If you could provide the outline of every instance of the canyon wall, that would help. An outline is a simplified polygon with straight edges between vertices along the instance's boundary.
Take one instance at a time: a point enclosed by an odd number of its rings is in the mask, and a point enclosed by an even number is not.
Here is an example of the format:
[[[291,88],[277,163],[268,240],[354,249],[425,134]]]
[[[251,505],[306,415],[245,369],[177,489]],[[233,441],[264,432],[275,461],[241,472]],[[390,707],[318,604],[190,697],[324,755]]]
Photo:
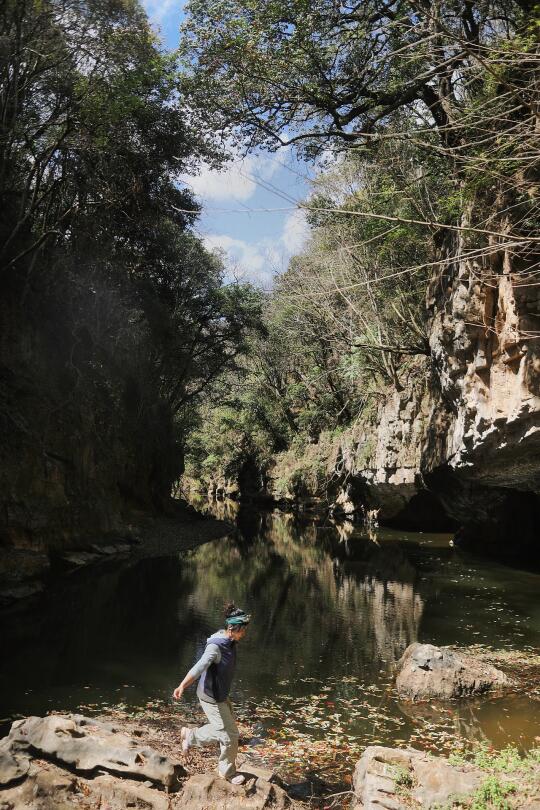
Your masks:
[[[125,531],[125,519],[133,505],[152,510],[169,496],[171,482],[181,467],[181,456],[176,458],[171,416],[145,372],[144,358],[149,354],[144,330],[118,329],[118,322],[131,316],[112,291],[102,288],[88,289],[65,284],[64,296],[41,294],[38,305],[35,301],[23,311],[16,296],[5,297],[0,308],[0,372],[1,380],[0,425],[2,509],[0,513],[0,548],[57,549],[97,540],[104,534],[120,534]]]
[[[497,552],[518,549],[537,554],[540,523],[540,292],[533,277],[514,273],[508,255],[501,257],[496,272],[466,260],[449,262],[445,272],[432,281],[428,295],[430,357],[422,358],[412,367],[401,390],[387,393],[370,418],[322,446],[307,447],[304,459],[291,462],[291,453],[281,455],[270,472],[270,489],[279,497],[291,500],[301,497],[329,498],[334,508],[350,515],[362,510],[376,510],[380,522],[424,530],[452,529],[461,542]],[[325,468],[324,486],[312,469]]]

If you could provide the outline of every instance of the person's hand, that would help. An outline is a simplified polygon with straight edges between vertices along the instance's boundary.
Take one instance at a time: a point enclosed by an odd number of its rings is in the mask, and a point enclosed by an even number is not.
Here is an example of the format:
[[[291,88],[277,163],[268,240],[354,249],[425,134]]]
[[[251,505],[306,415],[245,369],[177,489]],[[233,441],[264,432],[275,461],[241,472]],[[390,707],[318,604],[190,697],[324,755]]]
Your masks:
[[[173,699],[178,700],[182,698],[184,690],[183,686],[180,685],[174,690],[173,695]]]

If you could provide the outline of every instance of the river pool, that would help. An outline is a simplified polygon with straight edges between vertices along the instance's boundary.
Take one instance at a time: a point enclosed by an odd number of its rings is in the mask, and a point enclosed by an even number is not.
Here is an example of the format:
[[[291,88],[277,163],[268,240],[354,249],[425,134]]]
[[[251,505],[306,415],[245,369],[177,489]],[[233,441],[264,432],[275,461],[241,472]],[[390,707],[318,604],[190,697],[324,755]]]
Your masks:
[[[300,760],[309,747],[342,750],[344,742],[353,753],[372,743],[413,745],[444,751],[455,745],[457,739],[483,741],[498,747],[513,743],[525,749],[540,742],[540,700],[534,692],[469,702],[412,706],[396,699],[391,686],[391,668],[411,641],[464,645],[477,644],[505,650],[536,652],[540,644],[540,574],[512,568],[451,548],[448,536],[384,530],[369,535],[350,525],[334,526],[281,513],[240,510],[231,504],[225,517],[234,518],[239,529],[226,537],[170,557],[135,556],[126,562],[110,561],[60,578],[51,585],[32,609],[11,611],[0,616],[3,660],[0,677],[0,713],[4,729],[11,718],[55,710],[106,711],[117,704],[129,711],[169,700],[171,693],[204,646],[205,638],[220,626],[221,607],[230,598],[252,614],[252,625],[241,647],[233,698],[241,716],[255,724],[260,751],[269,759],[285,751],[292,762]],[[187,704],[196,704],[192,689]]]

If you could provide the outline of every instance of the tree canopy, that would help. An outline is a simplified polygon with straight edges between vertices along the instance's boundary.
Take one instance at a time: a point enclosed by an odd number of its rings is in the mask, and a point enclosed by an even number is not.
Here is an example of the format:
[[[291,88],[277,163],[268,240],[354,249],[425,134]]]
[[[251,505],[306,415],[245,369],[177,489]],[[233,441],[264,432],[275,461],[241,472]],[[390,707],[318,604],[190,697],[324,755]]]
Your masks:
[[[221,259],[207,251],[193,229],[200,207],[178,179],[180,174],[196,170],[200,158],[217,159],[205,136],[192,128],[178,95],[176,55],[163,52],[137,0],[6,0],[0,11],[0,209],[0,287],[3,293],[0,311],[6,351],[0,357],[0,367],[14,383],[13,399],[17,400],[17,378],[34,379],[43,415],[18,420],[21,441],[36,449],[48,445],[60,414],[68,408],[67,430],[91,443],[104,466],[115,467],[120,489],[165,495],[180,472],[184,429],[204,393],[222,371],[234,367],[250,330],[258,326],[260,309],[259,295],[248,286],[229,282]],[[0,418],[12,419],[13,402],[0,401]],[[29,355],[24,350],[25,341],[40,348]],[[81,428],[84,413],[92,422]]]
[[[190,0],[181,45],[187,76],[184,86],[199,107],[203,99],[213,126],[237,129],[250,145],[261,144],[272,148],[289,143],[305,142],[308,149],[317,150],[336,142],[367,142],[382,131],[397,111],[405,110],[422,121],[426,130],[437,128],[442,142],[450,146],[460,143],[455,121],[495,45],[504,63],[504,42],[531,22],[527,16],[535,4],[526,0],[497,0],[490,2],[431,0],[417,2],[409,0],[274,0],[262,4],[254,0]]]

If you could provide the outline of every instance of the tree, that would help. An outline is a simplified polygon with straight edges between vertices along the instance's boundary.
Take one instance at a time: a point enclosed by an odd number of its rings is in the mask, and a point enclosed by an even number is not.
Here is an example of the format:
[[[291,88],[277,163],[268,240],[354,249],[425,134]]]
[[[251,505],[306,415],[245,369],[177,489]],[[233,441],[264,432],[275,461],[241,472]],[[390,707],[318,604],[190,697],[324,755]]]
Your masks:
[[[539,99],[537,29],[531,2],[524,1],[368,0],[275,0],[262,4],[253,0],[190,0],[183,30],[181,86],[201,123],[240,142],[246,149],[294,146],[308,158],[319,157],[325,168],[304,206],[313,231],[307,246],[278,280],[264,310],[269,336],[251,357],[249,379],[257,401],[269,405],[254,412],[274,451],[297,440],[315,442],[321,433],[355,424],[370,398],[380,398],[418,378],[420,391],[436,370],[429,341],[428,297],[444,299],[461,267],[491,295],[504,273],[518,286],[538,283],[538,228],[539,224],[537,127]],[[494,329],[488,321],[467,323],[468,329]],[[278,415],[285,429],[277,432],[267,414]]]
[[[187,73],[185,84],[195,100],[204,100],[218,126],[238,127],[251,143],[261,143],[274,148],[287,143],[304,141],[318,149],[337,140],[355,143],[377,135],[396,111],[406,108],[429,119],[428,127],[436,126],[444,143],[456,143],[455,115],[482,68],[485,52],[491,43],[507,40],[525,20],[534,4],[528,0],[483,3],[472,0],[423,2],[374,0],[274,0],[263,5],[254,0],[190,0],[182,47]]]
[[[270,149],[293,143],[309,156],[349,148],[371,150],[385,140],[411,142],[429,158],[435,154],[445,159],[447,175],[454,177],[467,197],[452,221],[434,222],[431,217],[418,223],[425,227],[445,225],[447,229],[484,242],[485,254],[508,247],[525,255],[538,243],[534,230],[538,221],[536,128],[539,86],[538,76],[537,25],[530,0],[496,0],[492,2],[429,0],[361,0],[276,0],[262,4],[254,0],[191,0],[184,29],[182,86],[192,106],[213,129],[236,136],[248,148],[259,146]],[[369,212],[370,217],[384,220],[385,214]]]
[[[190,135],[175,101],[174,61],[159,52],[145,16],[138,3],[128,0],[67,0],[63,1],[7,0],[0,15],[3,52],[0,67],[2,116],[0,171],[0,202],[7,215],[3,222],[1,259],[4,273],[14,269],[19,272],[46,249],[51,250],[55,245],[85,254],[99,245],[102,252],[114,253],[119,261],[142,262],[146,243],[152,237],[156,215],[166,214],[182,228],[194,217],[177,212],[198,210],[188,192],[178,189],[174,176],[191,165],[202,143]]]
[[[249,287],[225,283],[225,270],[217,257],[209,253],[191,229],[199,207],[178,181],[178,174],[195,168],[199,157],[211,158],[205,137],[188,126],[178,98],[176,60],[161,51],[137,0],[6,0],[0,10],[0,271],[1,370],[9,384],[0,403],[0,420],[11,429],[11,459],[27,458],[29,482],[42,467],[41,455],[67,444],[62,460],[70,469],[72,492],[81,491],[80,504],[93,504],[97,515],[104,492],[161,504],[181,470],[185,424],[191,420],[203,394],[219,374],[235,366],[249,330],[258,323],[259,300]],[[87,462],[92,467],[91,485],[83,468]],[[16,495],[24,503],[28,490]]]

